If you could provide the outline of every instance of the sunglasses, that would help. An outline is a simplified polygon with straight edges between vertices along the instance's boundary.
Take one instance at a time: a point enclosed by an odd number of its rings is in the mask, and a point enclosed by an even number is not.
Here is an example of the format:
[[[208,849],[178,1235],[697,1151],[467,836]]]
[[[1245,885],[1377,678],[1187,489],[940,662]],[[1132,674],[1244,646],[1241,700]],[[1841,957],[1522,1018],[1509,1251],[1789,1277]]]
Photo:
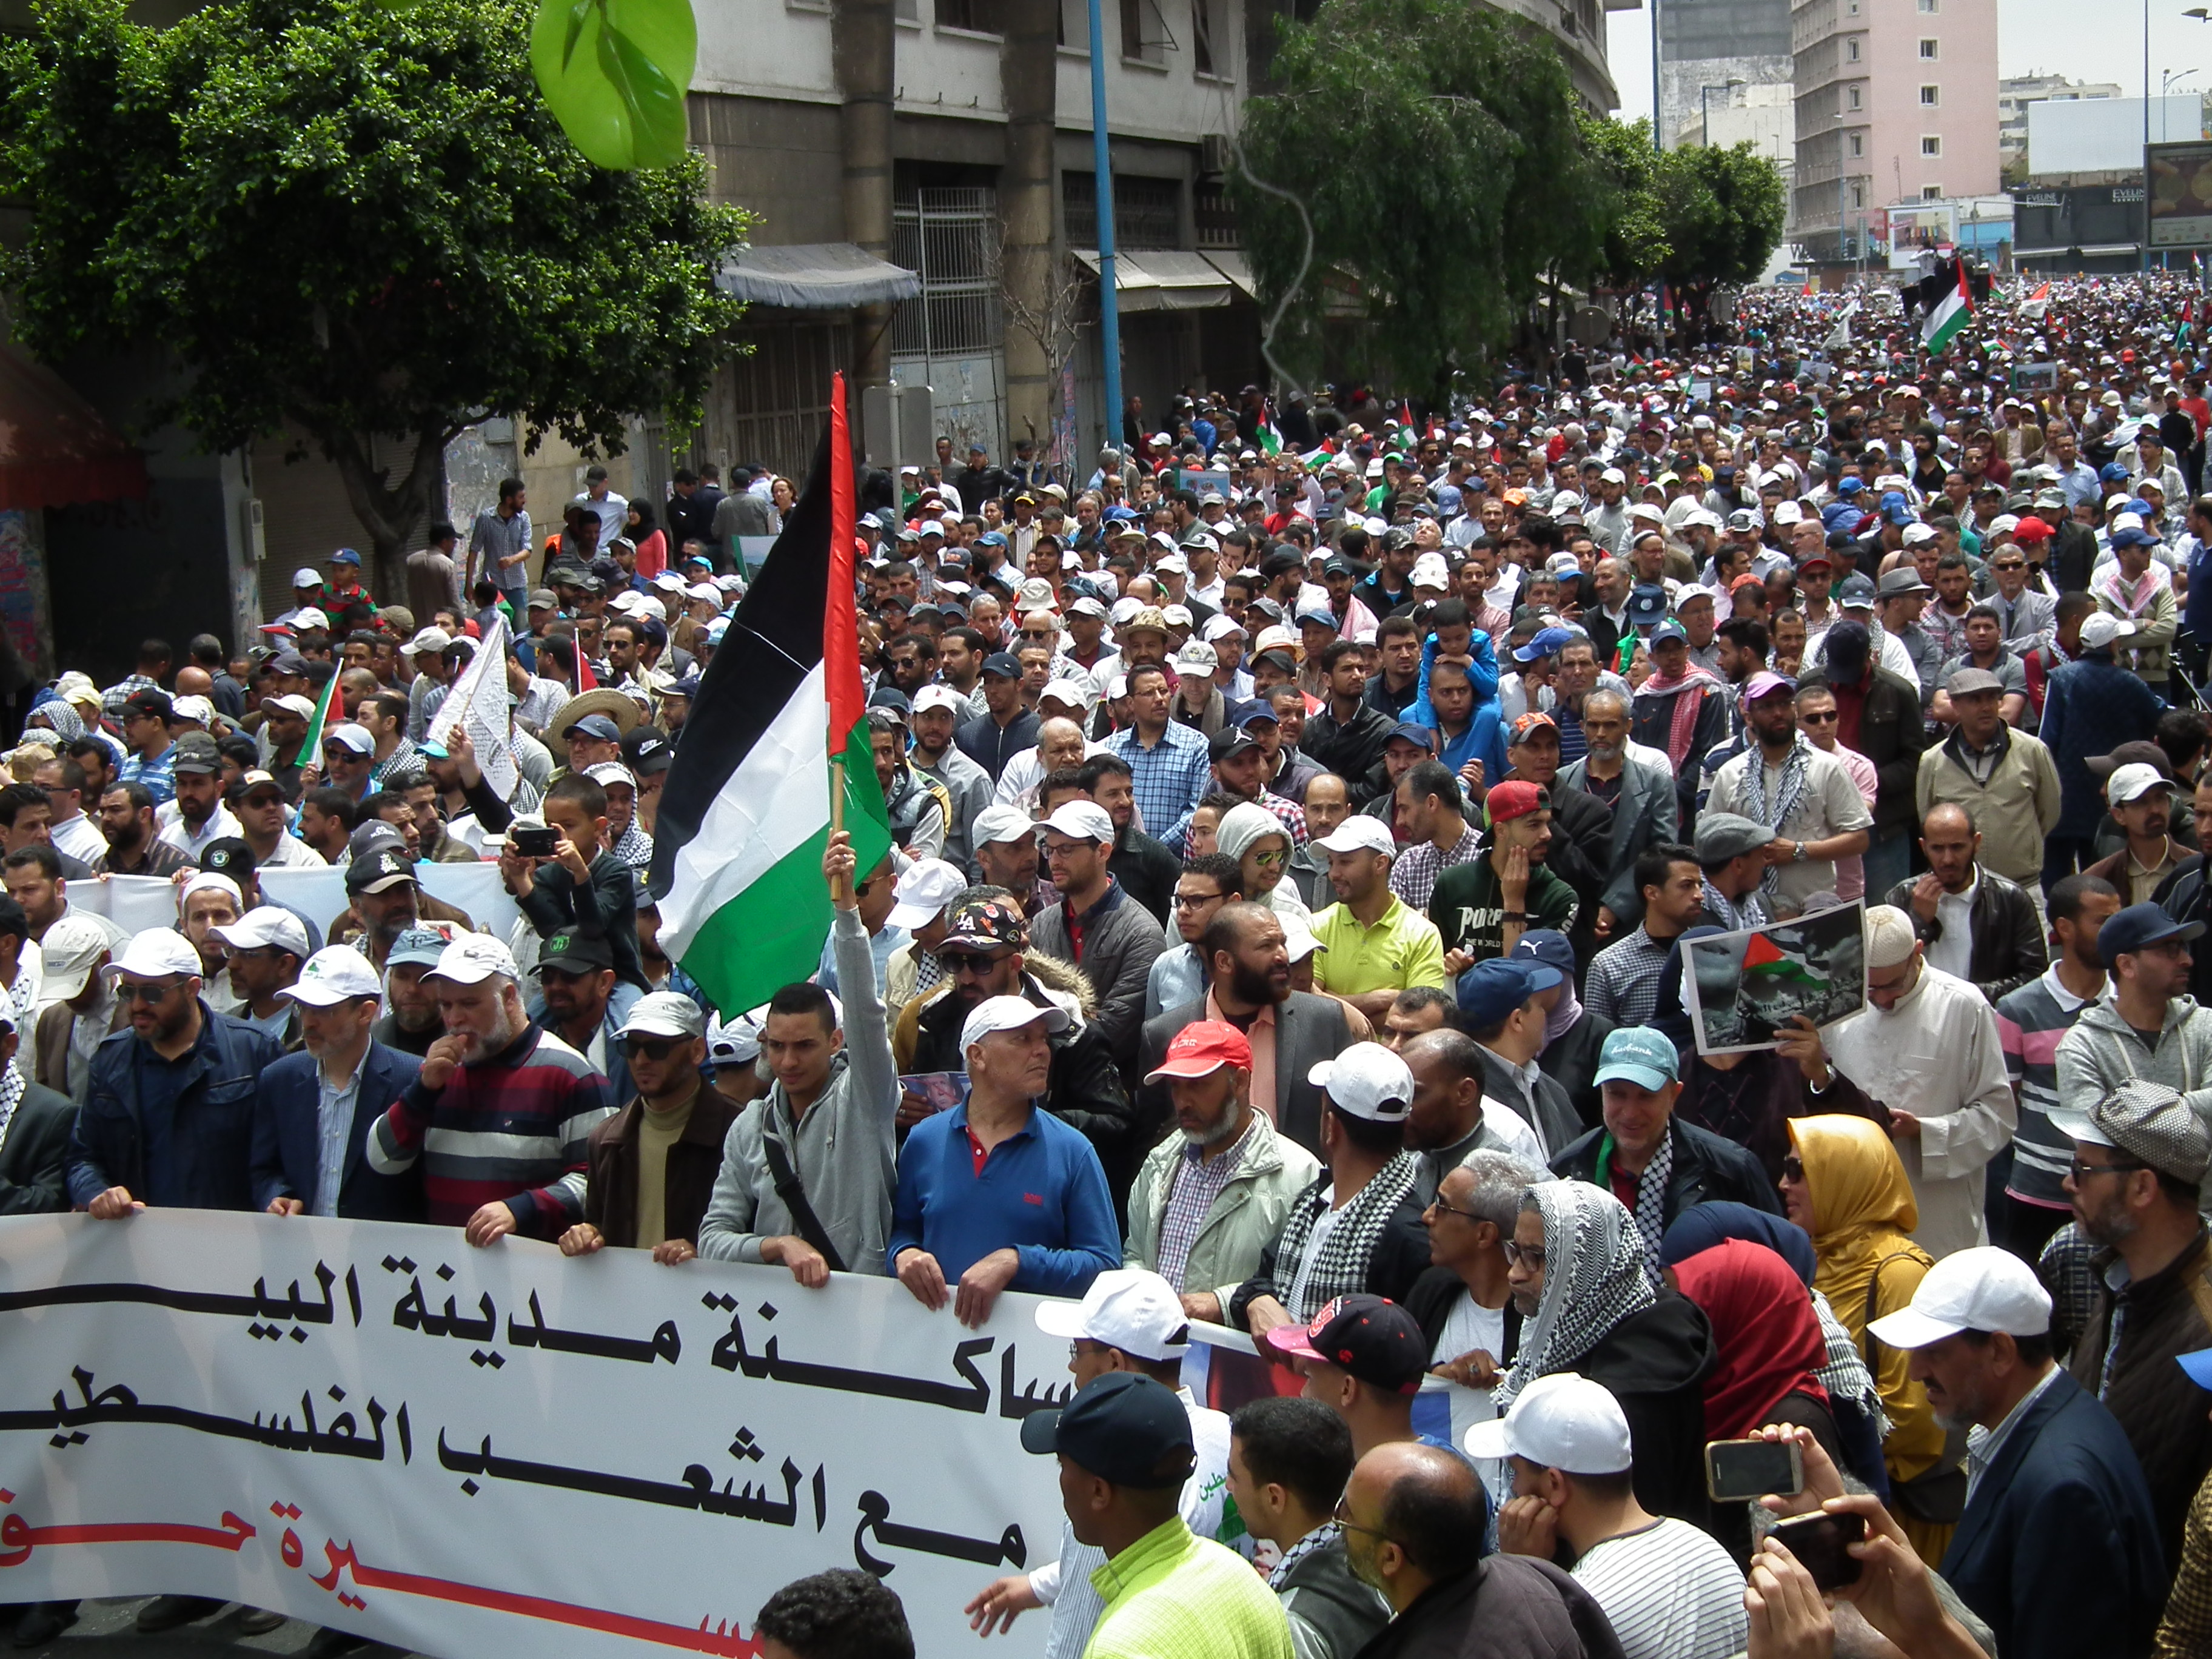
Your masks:
[[[1801,713],[1798,717],[1802,723],[1819,725],[1834,724],[1839,722],[1839,712],[1833,710],[1825,712]]]
[[[160,1006],[180,986],[181,981],[171,981],[159,984],[125,981],[118,984],[118,997],[127,1005]]]
[[[1261,867],[1267,868],[1286,865],[1290,856],[1287,851],[1276,850],[1253,854],[1254,861]]]
[[[940,954],[939,960],[942,967],[955,976],[980,975],[989,971],[1006,958],[1000,956],[971,953]]]
[[[635,1036],[624,1039],[623,1046],[626,1055],[631,1060],[644,1059],[655,1063],[663,1062],[689,1039]]]
[[[1803,1183],[1806,1178],[1805,1170],[1801,1158],[1795,1155],[1786,1155],[1782,1163],[1783,1179],[1796,1183]]]

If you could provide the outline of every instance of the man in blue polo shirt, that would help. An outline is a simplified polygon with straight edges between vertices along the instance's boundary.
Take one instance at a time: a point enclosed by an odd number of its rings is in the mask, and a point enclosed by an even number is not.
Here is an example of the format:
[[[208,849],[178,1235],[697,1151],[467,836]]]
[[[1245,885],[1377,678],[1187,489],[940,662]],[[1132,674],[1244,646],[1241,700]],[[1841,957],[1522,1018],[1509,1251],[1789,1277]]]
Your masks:
[[[1052,1054],[1048,1037],[1068,1024],[1065,1011],[1016,996],[987,998],[968,1014],[960,1034],[970,1091],[964,1103],[916,1125],[899,1157],[894,1218],[885,1254],[893,1272],[919,1301],[935,1311],[951,1299],[962,1323],[978,1328],[987,1322],[998,1296],[1008,1288],[1051,1296],[1081,1297],[1099,1272],[1120,1266],[1121,1245],[1112,1200],[1098,1157],[1083,1134],[1034,1104],[1048,1086]]]

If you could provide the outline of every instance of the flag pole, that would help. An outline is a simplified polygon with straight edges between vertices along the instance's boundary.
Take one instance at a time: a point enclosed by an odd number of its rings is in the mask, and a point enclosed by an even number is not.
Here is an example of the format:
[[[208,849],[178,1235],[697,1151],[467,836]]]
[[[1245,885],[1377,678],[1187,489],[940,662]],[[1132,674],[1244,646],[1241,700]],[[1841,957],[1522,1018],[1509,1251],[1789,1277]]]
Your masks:
[[[834,374],[830,394],[830,472],[831,499],[830,617],[834,620],[825,630],[825,647],[837,626],[854,616],[852,574],[856,530],[856,507],[845,376]],[[824,652],[825,681],[831,712],[828,732],[831,781],[830,830],[832,837],[844,830],[848,773],[843,751],[850,730],[840,730],[838,675],[845,670],[848,659],[857,674],[857,637],[838,642],[843,648]],[[842,908],[850,898],[848,878],[840,876],[830,884],[832,904]],[[849,690],[858,693],[858,681]],[[839,576],[845,578],[841,592]]]

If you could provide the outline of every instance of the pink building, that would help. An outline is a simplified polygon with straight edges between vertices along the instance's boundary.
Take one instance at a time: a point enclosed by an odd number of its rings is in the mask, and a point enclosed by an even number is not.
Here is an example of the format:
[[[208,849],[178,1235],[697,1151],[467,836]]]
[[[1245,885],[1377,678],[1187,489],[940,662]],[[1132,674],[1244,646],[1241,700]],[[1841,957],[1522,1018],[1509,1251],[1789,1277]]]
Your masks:
[[[2000,187],[1996,0],[1802,0],[1791,11],[1796,92],[1796,166],[1790,236],[1816,263],[1864,257],[1869,222],[1879,231],[1878,210],[1893,203],[1996,193]]]

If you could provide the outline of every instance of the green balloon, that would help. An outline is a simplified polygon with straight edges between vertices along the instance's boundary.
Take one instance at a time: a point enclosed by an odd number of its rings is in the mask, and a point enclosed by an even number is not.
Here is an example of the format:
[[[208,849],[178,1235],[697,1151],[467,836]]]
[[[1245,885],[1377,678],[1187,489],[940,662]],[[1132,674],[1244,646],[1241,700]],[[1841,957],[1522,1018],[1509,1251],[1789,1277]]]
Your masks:
[[[689,0],[542,0],[531,36],[534,76],[555,117],[586,159],[611,170],[665,167],[682,160],[689,133],[684,97],[696,61],[696,27]]]

